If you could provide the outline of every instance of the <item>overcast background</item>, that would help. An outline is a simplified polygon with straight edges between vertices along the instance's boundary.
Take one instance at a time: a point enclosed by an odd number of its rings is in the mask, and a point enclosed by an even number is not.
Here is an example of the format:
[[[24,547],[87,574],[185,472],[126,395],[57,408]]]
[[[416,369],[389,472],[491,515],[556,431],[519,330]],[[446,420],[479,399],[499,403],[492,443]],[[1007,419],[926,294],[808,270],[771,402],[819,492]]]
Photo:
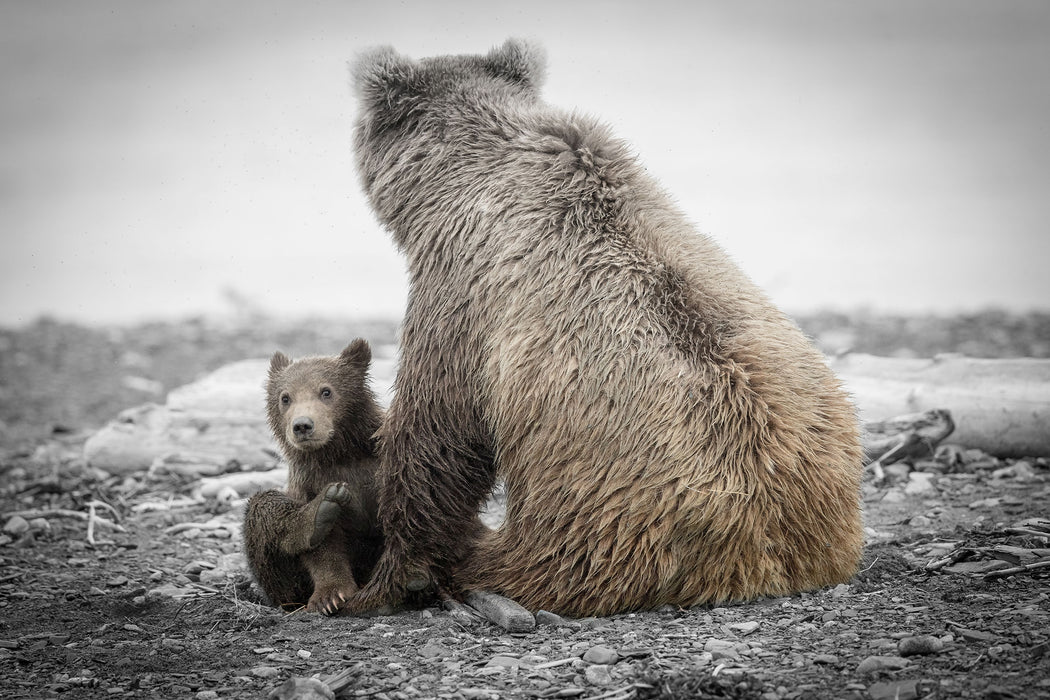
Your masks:
[[[275,315],[399,316],[405,300],[404,268],[396,251],[373,219],[357,184],[350,148],[354,110],[346,63],[360,48],[387,42],[410,56],[485,51],[512,35],[539,40],[548,50],[547,101],[598,115],[614,126],[703,232],[711,233],[787,311],[867,308],[897,312],[1048,308],[1050,304],[1050,3],[1039,0],[676,2],[287,2],[0,1],[0,223],[0,325],[21,325],[43,314],[84,322],[125,322],[227,311],[234,296]]]

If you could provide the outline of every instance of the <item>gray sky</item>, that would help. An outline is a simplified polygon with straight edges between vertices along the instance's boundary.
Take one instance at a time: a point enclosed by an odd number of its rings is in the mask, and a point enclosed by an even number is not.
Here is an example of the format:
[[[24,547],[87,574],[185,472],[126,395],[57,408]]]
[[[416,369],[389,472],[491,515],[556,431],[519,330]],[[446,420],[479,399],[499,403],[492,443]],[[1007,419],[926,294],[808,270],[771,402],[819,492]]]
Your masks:
[[[407,55],[482,52],[511,35],[539,40],[548,50],[547,100],[600,116],[633,145],[642,160],[697,225],[723,244],[747,272],[789,311],[866,306],[889,311],[952,311],[997,306],[1015,309],[1050,308],[1050,2],[956,0],[576,3],[418,2],[109,2],[0,0],[0,211],[4,229],[0,266],[0,325],[20,324],[44,313],[73,320],[119,322],[223,310],[226,288],[277,314],[398,315],[404,304],[404,265],[368,210],[353,170],[350,146],[354,109],[345,62],[365,46],[388,43]]]

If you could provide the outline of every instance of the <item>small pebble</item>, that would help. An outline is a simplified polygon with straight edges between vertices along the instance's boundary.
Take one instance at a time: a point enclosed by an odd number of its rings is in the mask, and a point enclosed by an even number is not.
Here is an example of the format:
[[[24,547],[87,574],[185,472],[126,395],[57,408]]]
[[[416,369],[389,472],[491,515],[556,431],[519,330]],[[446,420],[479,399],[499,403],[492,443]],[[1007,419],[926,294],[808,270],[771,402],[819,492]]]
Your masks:
[[[539,610],[535,615],[537,625],[560,627],[568,625],[568,621],[561,616],[551,612],[543,610]]]
[[[444,658],[451,655],[450,649],[436,642],[430,641],[425,644],[420,650],[420,655],[424,658]]]
[[[909,521],[909,525],[916,528],[927,528],[932,525],[932,521],[927,517],[923,515],[918,515],[913,517]]]
[[[267,697],[271,700],[334,700],[335,694],[322,682],[316,678],[292,677],[272,691]]]
[[[14,536],[18,536],[27,532],[30,528],[29,522],[20,516],[15,515],[8,520],[3,529],[4,533]]]
[[[486,664],[486,667],[493,668],[517,668],[526,665],[519,658],[501,655],[496,655],[489,660]]]
[[[857,674],[870,674],[884,670],[899,670],[907,667],[909,663],[906,659],[895,656],[869,656],[859,663],[857,670]]]
[[[589,684],[599,686],[606,686],[610,685],[614,682],[610,673],[609,666],[600,664],[588,666],[584,669],[584,676]]]
[[[281,674],[281,670],[278,668],[270,666],[259,666],[251,669],[250,672],[253,676],[260,678],[275,678]]]
[[[727,628],[743,637],[753,633],[759,629],[761,625],[758,621],[749,621],[745,622],[727,624]]]
[[[705,644],[704,651],[710,653],[713,660],[717,661],[726,658],[734,660],[739,659],[739,654],[734,643],[729,641],[715,638],[709,638]]]
[[[996,497],[983,499],[969,503],[968,506],[971,509],[978,509],[993,508],[999,505],[1000,499]]]
[[[920,635],[905,638],[900,640],[898,644],[898,653],[903,657],[915,655],[919,655],[936,654],[944,650],[944,644],[939,638],[928,635]]]
[[[197,560],[189,563],[183,568],[182,572],[187,575],[198,575],[205,569],[215,569],[215,564],[205,561]]]
[[[228,576],[227,570],[216,568],[214,569],[205,569],[201,571],[199,576],[201,584],[208,585],[221,585],[227,580]]]
[[[914,680],[906,680],[902,681],[896,681],[873,684],[868,690],[868,694],[872,700],[915,700],[918,696],[918,681]]]
[[[590,648],[582,656],[583,660],[591,664],[608,665],[615,664],[619,659],[619,654],[614,650],[607,647],[598,645]]]
[[[911,472],[909,475],[909,480],[905,488],[905,493],[909,495],[916,495],[930,492],[935,489],[932,481],[934,474],[923,472]]]
[[[831,594],[832,598],[839,598],[848,595],[851,589],[850,585],[846,584],[838,584],[831,590]]]
[[[906,501],[906,496],[900,489],[894,488],[888,490],[882,499],[882,502],[891,503],[901,503]]]

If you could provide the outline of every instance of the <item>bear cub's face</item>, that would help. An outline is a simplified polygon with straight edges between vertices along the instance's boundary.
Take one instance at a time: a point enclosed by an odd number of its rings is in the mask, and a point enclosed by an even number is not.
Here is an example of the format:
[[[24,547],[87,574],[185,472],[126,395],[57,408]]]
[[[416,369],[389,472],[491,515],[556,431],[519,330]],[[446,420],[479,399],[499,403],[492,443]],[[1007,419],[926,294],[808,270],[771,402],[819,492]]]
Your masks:
[[[338,356],[305,358],[293,362],[283,353],[277,352],[272,356],[267,384],[268,418],[273,435],[286,450],[311,451],[323,448],[343,429],[348,418],[356,415],[361,404],[369,394],[366,385],[366,374],[371,355],[365,340],[357,339]]]

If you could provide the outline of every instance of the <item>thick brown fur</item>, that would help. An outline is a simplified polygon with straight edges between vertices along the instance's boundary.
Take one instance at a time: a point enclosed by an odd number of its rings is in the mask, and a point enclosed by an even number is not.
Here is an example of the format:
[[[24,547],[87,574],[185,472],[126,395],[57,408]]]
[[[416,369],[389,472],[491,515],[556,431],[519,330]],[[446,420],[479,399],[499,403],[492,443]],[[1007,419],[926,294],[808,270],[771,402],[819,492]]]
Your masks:
[[[443,586],[492,589],[534,609],[589,615],[787,594],[846,581],[854,574],[863,545],[858,493],[862,460],[854,409],[821,355],[711,239],[695,230],[623,145],[595,120],[548,106],[538,96],[544,62],[540,50],[513,39],[486,55],[411,60],[386,47],[364,54],[354,66],[361,113],[356,133],[356,158],[372,207],[408,260],[410,283],[395,395],[380,433],[379,507],[388,545],[372,579],[349,607],[373,607],[400,597],[408,570],[426,567]],[[470,528],[471,518],[499,475],[506,479],[508,502],[506,522],[493,533]]]
[[[287,491],[271,490],[254,495],[247,506],[244,529],[247,558],[258,583],[273,604],[289,610],[305,606],[307,610],[332,613],[368,579],[384,545],[376,510],[375,473],[377,465],[375,435],[383,416],[366,378],[372,353],[366,341],[357,338],[339,356],[306,358],[293,362],[280,351],[272,356],[266,390],[268,423],[290,467]]]

